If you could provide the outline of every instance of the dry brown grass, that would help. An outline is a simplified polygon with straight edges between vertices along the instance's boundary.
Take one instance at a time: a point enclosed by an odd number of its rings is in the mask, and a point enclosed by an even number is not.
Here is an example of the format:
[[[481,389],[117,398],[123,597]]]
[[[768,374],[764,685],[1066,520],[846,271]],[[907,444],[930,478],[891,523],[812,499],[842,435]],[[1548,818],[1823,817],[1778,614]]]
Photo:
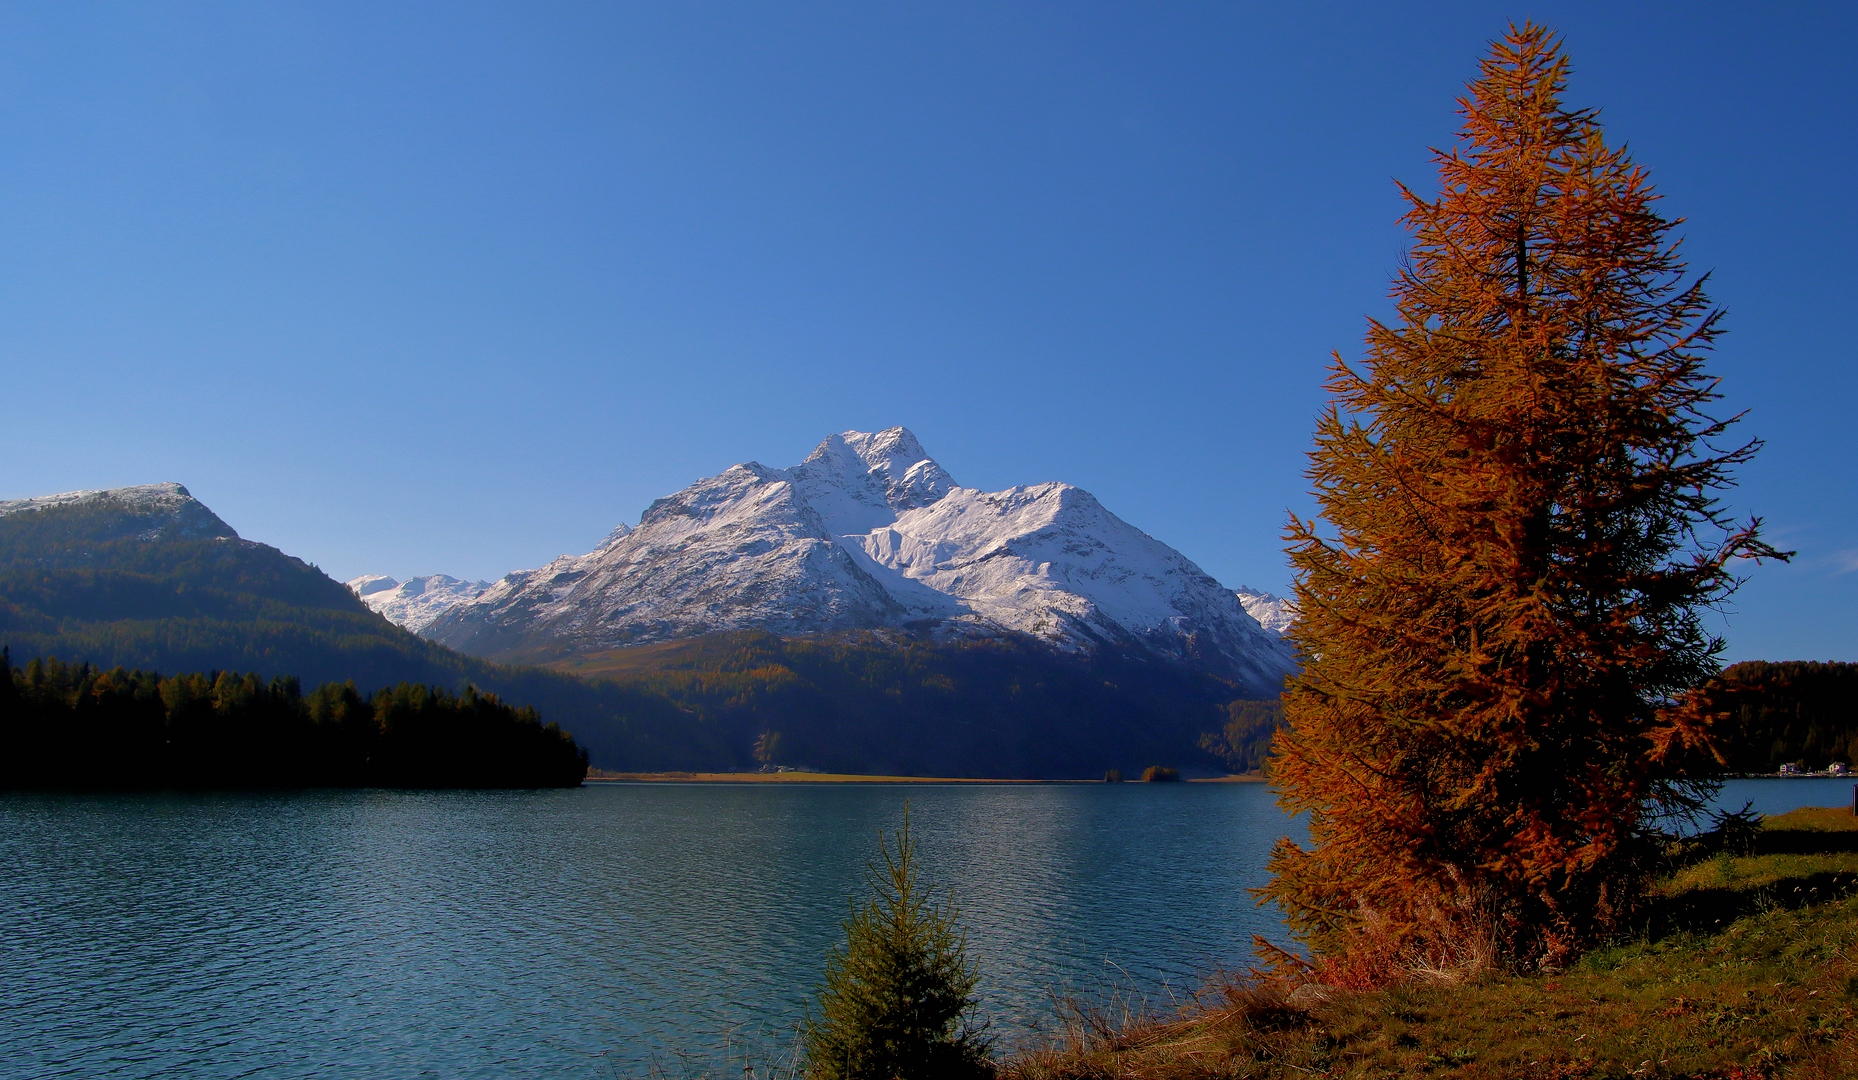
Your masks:
[[[1270,1075],[1233,1069],[1245,1063],[1266,1063],[1285,1053],[1298,1055],[1312,1017],[1306,1006],[1297,1002],[1277,982],[1231,981],[1218,985],[1176,1016],[1119,1013],[1114,1009],[1086,1008],[1067,1002],[1061,1009],[1061,1029],[1049,1045],[1022,1053],[1003,1070],[1004,1076],[1031,1080],[1070,1080],[1074,1078],[1157,1078]]]

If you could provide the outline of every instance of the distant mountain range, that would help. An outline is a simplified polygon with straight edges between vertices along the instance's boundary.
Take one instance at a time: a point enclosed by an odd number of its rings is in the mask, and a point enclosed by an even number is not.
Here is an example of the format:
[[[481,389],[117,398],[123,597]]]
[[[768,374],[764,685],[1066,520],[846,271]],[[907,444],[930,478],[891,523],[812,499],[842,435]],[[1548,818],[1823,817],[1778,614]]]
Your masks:
[[[434,575],[404,582],[373,575],[342,586],[309,564],[239,534],[177,483],[0,501],[0,639],[17,665],[35,656],[167,672],[232,670],[379,687],[404,681],[489,690],[561,722],[603,769],[732,769],[772,763],[847,771],[960,776],[1087,777],[1154,764],[1219,769],[1206,738],[1227,726],[1235,700],[1275,696],[1292,654],[1262,623],[1288,613],[1281,600],[1225,590],[1177,552],[1118,519],[1082,490],[1058,483],[988,493],[958,487],[904,430],[836,435],[791,470],[743,464],[652,505],[636,528],[619,527],[597,550],[487,584]]]
[[[1234,592],[1247,612],[1268,632],[1281,638],[1296,621],[1296,609],[1294,601],[1241,586]]]
[[[442,574],[411,578],[404,583],[383,575],[366,575],[350,580],[347,585],[369,609],[414,633],[422,633],[450,608],[474,599],[489,589],[492,583],[486,581],[468,582]]]
[[[1224,588],[1179,552],[1116,517],[1087,492],[1069,484],[1048,483],[990,492],[960,487],[905,428],[847,433],[827,437],[801,464],[783,470],[745,462],[651,504],[635,529],[621,523],[595,551],[508,575],[490,587],[437,574],[402,584],[372,574],[349,583],[370,607],[423,636],[473,655],[506,660],[554,661],[616,649],[750,629],[788,637],[906,629],[929,640],[1024,639],[1063,653],[1090,654],[1107,647],[1163,658],[1230,682],[1244,695],[1273,697],[1295,661],[1279,634],[1289,619],[1286,603],[1264,593]]]

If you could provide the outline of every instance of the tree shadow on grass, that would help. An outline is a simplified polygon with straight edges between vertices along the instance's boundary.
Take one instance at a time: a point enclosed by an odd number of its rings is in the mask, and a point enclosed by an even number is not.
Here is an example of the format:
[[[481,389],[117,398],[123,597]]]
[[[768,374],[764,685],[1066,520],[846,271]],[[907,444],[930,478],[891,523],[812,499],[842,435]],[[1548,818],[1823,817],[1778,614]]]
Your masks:
[[[1789,829],[1768,829],[1761,832],[1754,838],[1752,855],[1785,854],[1832,854],[1858,852],[1858,831],[1835,832]]]
[[[1808,875],[1784,878],[1755,887],[1734,888],[1730,887],[1689,889],[1674,896],[1657,898],[1647,906],[1641,919],[1642,927],[1653,941],[1681,932],[1713,933],[1742,918],[1778,910],[1790,910],[1858,895],[1858,875],[1850,871],[1824,871]]]

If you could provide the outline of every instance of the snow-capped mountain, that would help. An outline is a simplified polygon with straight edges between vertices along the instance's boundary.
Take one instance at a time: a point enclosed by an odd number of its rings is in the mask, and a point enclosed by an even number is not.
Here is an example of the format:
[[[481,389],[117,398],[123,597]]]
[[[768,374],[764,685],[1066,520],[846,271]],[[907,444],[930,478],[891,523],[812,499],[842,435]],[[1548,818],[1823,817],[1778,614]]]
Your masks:
[[[1263,628],[1273,634],[1281,637],[1297,619],[1296,601],[1240,586],[1235,592],[1241,603],[1249,614],[1260,623]]]
[[[122,535],[150,540],[166,537],[190,539],[205,538],[238,539],[238,533],[177,483],[161,483],[111,489],[83,490],[0,502],[0,516],[66,507],[83,507],[106,511],[115,518]]]
[[[469,582],[441,574],[413,578],[403,583],[384,575],[363,575],[345,583],[365,605],[395,623],[415,633],[421,633],[447,609],[475,598],[490,588],[492,583],[485,581]]]
[[[636,528],[619,527],[596,551],[509,575],[474,598],[448,607],[419,632],[469,653],[496,657],[536,651],[581,652],[750,628],[787,635],[914,626],[950,635],[1026,634],[1068,651],[1115,643],[1134,644],[1211,669],[1260,693],[1274,693],[1293,664],[1289,648],[1248,613],[1239,599],[1178,552],[1114,516],[1086,491],[1051,482],[991,493],[959,487],[904,428],[874,433],[848,432],[827,438],[801,464],[785,470],[743,463],[651,504]]]

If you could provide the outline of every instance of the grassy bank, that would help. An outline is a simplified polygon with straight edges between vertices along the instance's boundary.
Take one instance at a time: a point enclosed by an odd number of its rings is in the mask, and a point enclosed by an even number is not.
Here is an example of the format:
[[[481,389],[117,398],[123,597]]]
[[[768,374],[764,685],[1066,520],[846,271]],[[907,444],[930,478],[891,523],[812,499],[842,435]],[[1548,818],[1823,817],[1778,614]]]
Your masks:
[[[1661,883],[1637,938],[1589,955],[1567,972],[1531,977],[1416,978],[1394,989],[1355,993],[1237,987],[1214,993],[1194,1012],[1167,1018],[1077,1017],[1063,1042],[1010,1063],[1005,1075],[1023,1080],[1250,1077],[1676,1078],[1858,1078],[1858,819],[1843,808],[1804,810],[1766,820],[1744,855],[1721,854],[1686,865]]]

